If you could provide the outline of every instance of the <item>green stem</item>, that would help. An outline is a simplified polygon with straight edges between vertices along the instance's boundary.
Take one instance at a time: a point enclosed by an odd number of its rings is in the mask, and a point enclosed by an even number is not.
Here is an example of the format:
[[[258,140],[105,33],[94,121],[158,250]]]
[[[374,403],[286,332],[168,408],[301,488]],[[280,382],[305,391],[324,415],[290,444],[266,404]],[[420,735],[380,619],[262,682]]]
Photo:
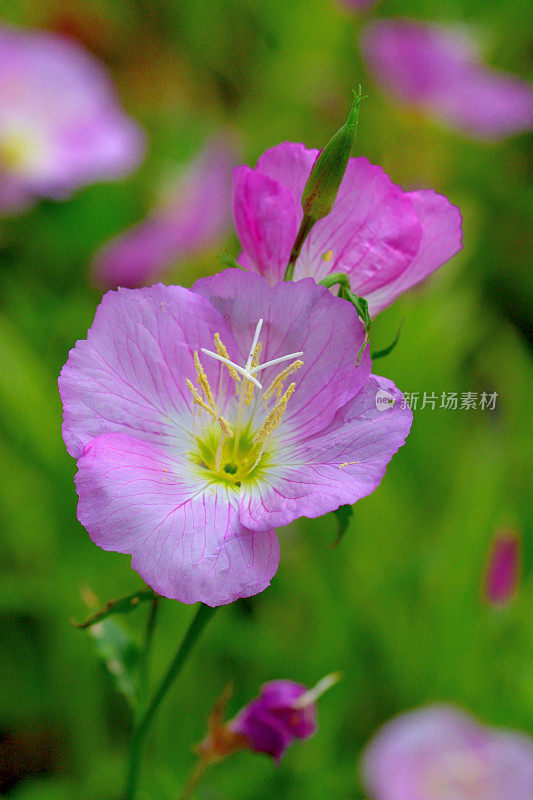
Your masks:
[[[144,741],[152,720],[158,708],[175,679],[179,674],[200,635],[216,609],[205,605],[201,604],[179,648],[150,704],[141,717],[134,732],[131,744],[129,765],[124,800],[134,800],[137,789],[141,763],[142,752]]]
[[[300,254],[304,242],[317,220],[316,220],[304,215],[303,219],[291,252],[288,264],[285,271],[283,281],[290,281],[293,279],[295,264]]]
[[[159,598],[155,596],[151,605],[147,621],[144,645],[142,653],[141,662],[139,670],[139,688],[137,714],[137,719],[143,713],[146,703],[149,687],[149,666],[151,649],[157,618],[157,614],[159,602]]]

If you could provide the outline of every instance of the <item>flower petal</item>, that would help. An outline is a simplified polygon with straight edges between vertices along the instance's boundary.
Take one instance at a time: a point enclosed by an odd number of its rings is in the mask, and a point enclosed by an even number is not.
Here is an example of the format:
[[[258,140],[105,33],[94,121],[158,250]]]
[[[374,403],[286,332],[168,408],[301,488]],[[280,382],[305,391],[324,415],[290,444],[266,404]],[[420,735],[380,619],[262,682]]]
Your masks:
[[[149,443],[121,434],[106,434],[90,442],[79,461],[76,485],[79,496],[78,517],[95,543],[104,549],[132,554],[132,566],[157,593],[187,603],[202,602],[215,607],[265,590],[276,571],[279,561],[279,544],[274,530],[258,534],[248,531],[239,523],[235,497],[225,486],[215,486],[206,488],[193,479],[168,453]]]
[[[181,287],[158,284],[149,288],[108,292],[102,300],[86,340],[77,341],[59,378],[59,387],[64,406],[63,435],[69,454],[79,457],[90,440],[105,433],[132,433],[137,438],[172,447],[174,451],[181,452],[190,445],[192,409],[191,397],[185,381],[187,377],[195,381],[193,350],[212,345],[214,333],[219,332],[224,342],[231,348],[233,337],[226,323],[209,302],[197,294]],[[211,359],[206,359],[205,368],[212,385],[222,380],[222,397],[229,393],[230,375]]]
[[[459,209],[448,202],[447,198],[430,190],[421,190],[407,194],[422,225],[422,237],[418,251],[408,267],[396,279],[365,295],[369,306],[370,314],[374,316],[389,305],[404,292],[413,287],[453,257],[462,247],[462,219]]]
[[[299,222],[293,199],[289,190],[271,178],[246,166],[241,166],[234,171],[233,184],[233,211],[236,230],[246,255],[246,263],[252,265],[253,269],[268,278],[269,282],[274,283],[282,279],[298,229]]]
[[[333,418],[336,411],[355,395],[364,384],[370,372],[370,360],[367,349],[356,366],[356,359],[364,338],[364,329],[353,306],[330,293],[324,286],[318,286],[312,278],[294,282],[282,282],[272,287],[260,276],[238,270],[227,270],[217,275],[199,280],[192,289],[205,296],[231,325],[242,364],[246,358],[258,320],[262,318],[264,322],[260,337],[263,347],[261,358],[262,363],[293,352],[303,351],[302,359],[304,364],[295,376],[296,390],[290,399],[283,420],[286,436],[309,435],[326,427]],[[278,365],[266,369],[258,375],[266,388],[281,369]]]
[[[399,187],[394,185],[382,169],[370,163],[365,157],[350,159],[332,212],[317,223],[304,244],[295,269],[296,278],[311,275],[318,281],[329,273],[344,272],[350,276],[352,290],[360,296],[364,296],[400,275],[409,265],[418,250],[422,234],[420,223],[409,198]]]
[[[392,382],[386,379],[372,376],[352,401],[338,411],[330,425],[318,435],[308,438],[304,430],[300,439],[293,438],[290,444],[284,441],[276,455],[277,465],[269,469],[264,480],[242,490],[239,512],[242,524],[253,530],[264,530],[286,524],[301,516],[314,518],[334,510],[344,504],[352,504],[373,491],[379,485],[389,461],[405,441],[412,423],[412,413],[408,407],[402,408],[402,395]],[[390,404],[380,405],[379,399],[389,400]]]

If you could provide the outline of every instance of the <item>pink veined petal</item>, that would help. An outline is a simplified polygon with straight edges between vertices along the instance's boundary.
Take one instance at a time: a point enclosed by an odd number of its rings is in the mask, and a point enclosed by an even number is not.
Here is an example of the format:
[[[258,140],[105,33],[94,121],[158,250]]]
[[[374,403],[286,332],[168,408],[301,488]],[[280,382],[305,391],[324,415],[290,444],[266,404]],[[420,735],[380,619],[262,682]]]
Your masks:
[[[236,230],[248,261],[256,271],[268,278],[270,283],[275,283],[282,279],[298,229],[298,217],[290,191],[279,183],[265,175],[246,166],[240,166],[233,173],[233,211]]]
[[[264,530],[286,524],[301,516],[314,518],[334,510],[344,504],[352,504],[373,491],[379,485],[389,461],[405,441],[412,423],[412,413],[408,407],[401,408],[402,395],[389,380],[372,376],[356,396],[338,411],[328,428],[313,436],[308,436],[303,425],[296,436],[293,432],[286,434],[283,425],[274,450],[275,465],[268,469],[264,480],[252,486],[243,487],[239,511],[242,524],[254,530]],[[379,392],[394,404],[378,407],[376,398]]]
[[[290,399],[283,420],[288,429],[295,433],[303,429],[306,436],[326,428],[338,409],[356,394],[366,381],[370,372],[370,360],[367,349],[356,366],[357,355],[364,338],[364,329],[352,304],[333,296],[324,286],[318,286],[312,278],[294,282],[283,282],[271,287],[261,276],[234,269],[197,281],[192,290],[206,297],[226,320],[231,320],[232,331],[237,347],[237,360],[244,364],[259,318],[264,320],[260,340],[263,345],[261,356],[262,363],[290,353],[303,351],[301,358],[304,364],[295,375],[296,390]],[[266,368],[259,376],[265,389],[286,364]]]
[[[96,544],[106,550],[131,554],[133,567],[157,593],[187,603],[202,602],[215,607],[265,590],[276,571],[279,561],[279,543],[274,530],[258,534],[248,531],[239,523],[235,498],[227,488],[219,485],[207,487],[187,474],[187,467],[156,446],[122,434],[106,434],[91,441],[79,461],[76,485],[79,496],[78,517]]]
[[[422,227],[422,238],[417,252],[408,267],[396,278],[377,289],[366,294],[370,313],[373,317],[388,306],[403,293],[416,285],[449,260],[462,248],[462,219],[459,209],[450,203],[447,198],[429,189],[407,193]]]
[[[185,378],[197,381],[192,351],[212,346],[214,333],[218,331],[227,347],[235,349],[231,330],[210,303],[195,293],[181,287],[158,284],[149,288],[108,292],[102,300],[86,340],[77,341],[59,378],[59,388],[64,407],[63,434],[69,453],[78,458],[91,439],[106,433],[124,433],[182,452],[190,446],[192,433],[192,400]],[[211,384],[216,387],[221,380],[221,397],[232,394],[231,377],[213,359],[205,359],[205,369]]]
[[[318,150],[313,148],[307,149],[304,144],[285,141],[267,150],[257,160],[256,170],[269,177],[288,189],[292,195],[295,207],[298,213],[298,225],[300,224],[303,213],[301,200],[304,188],[313,166],[319,154]]]
[[[295,271],[296,278],[311,275],[318,281],[329,273],[342,272],[349,274],[352,290],[360,296],[364,296],[395,278],[407,269],[418,249],[422,234],[420,223],[409,198],[399,187],[395,186],[381,168],[372,164],[364,157],[350,159],[333,209],[330,214],[316,224],[303,246]]]

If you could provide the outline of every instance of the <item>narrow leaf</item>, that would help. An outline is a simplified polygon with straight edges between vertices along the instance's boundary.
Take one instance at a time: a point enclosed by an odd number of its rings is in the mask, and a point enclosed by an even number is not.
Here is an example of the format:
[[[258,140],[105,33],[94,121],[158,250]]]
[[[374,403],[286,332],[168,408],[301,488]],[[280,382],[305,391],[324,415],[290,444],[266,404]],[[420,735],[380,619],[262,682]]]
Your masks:
[[[120,614],[129,613],[139,606],[140,603],[147,601],[153,601],[156,594],[151,590],[141,590],[129,596],[108,602],[106,606],[92,615],[84,623],[77,623],[73,622],[74,626],[80,629],[87,628],[114,614]]]

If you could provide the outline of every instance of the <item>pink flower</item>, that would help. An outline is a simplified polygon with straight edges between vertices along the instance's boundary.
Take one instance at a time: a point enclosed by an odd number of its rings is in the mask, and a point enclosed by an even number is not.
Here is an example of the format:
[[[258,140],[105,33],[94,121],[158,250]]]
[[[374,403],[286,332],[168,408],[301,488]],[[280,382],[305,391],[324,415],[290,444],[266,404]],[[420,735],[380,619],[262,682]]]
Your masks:
[[[521,734],[484,727],[464,713],[448,706],[432,706],[404,714],[385,725],[368,745],[363,756],[362,773],[367,791],[377,800],[518,800],[533,797],[533,740]]]
[[[520,536],[512,530],[496,533],[491,546],[484,583],[484,597],[493,605],[504,605],[511,601],[517,589],[520,571]]]
[[[95,256],[95,275],[97,283],[106,288],[121,286],[133,288],[152,282],[162,274],[171,264],[191,256],[201,249],[209,247],[224,235],[230,224],[231,173],[235,160],[233,149],[227,141],[217,137],[210,140],[199,155],[176,182],[169,197],[151,212],[146,219],[105,245]]]
[[[295,268],[295,279],[310,276],[319,281],[330,273],[343,272],[349,276],[353,292],[367,299],[371,314],[376,314],[451,258],[462,247],[460,211],[444,197],[428,190],[405,193],[391,182],[383,170],[361,158],[351,158],[331,213],[316,224],[305,242]],[[267,150],[259,159],[255,170],[243,165],[234,171],[233,204],[234,220],[242,248],[240,263],[248,269],[260,273],[272,284],[282,279],[302,217],[301,197],[306,182],[318,154],[318,150],[307,150],[303,145],[286,142]]]
[[[271,287],[260,277],[236,269],[197,281],[192,290],[159,284],[149,288],[111,292],[104,296],[86,340],[78,341],[61,373],[59,385],[64,407],[63,434],[69,453],[77,459],[78,517],[96,544],[107,550],[132,554],[132,566],[160,594],[189,603],[200,601],[215,606],[265,590],[278,567],[279,547],[275,529],[301,516],[317,517],[367,495],[378,486],[390,458],[404,442],[413,419],[410,410],[401,406],[402,396],[391,382],[371,375],[368,351],[355,363],[365,333],[353,307],[310,279]],[[376,393],[388,392],[392,402],[384,410],[376,404]]]
[[[385,89],[402,101],[422,108],[454,127],[475,138],[488,139],[500,139],[529,129],[533,123],[533,91],[527,83],[513,76],[487,68],[481,61],[474,42],[465,31],[459,32],[450,28],[407,20],[380,20],[369,25],[362,33],[362,49],[365,60],[376,79]]]
[[[138,166],[144,154],[144,135],[138,125],[124,115],[120,108],[113,88],[102,66],[79,46],[56,35],[39,31],[27,31],[0,26],[0,211],[6,213],[18,211],[30,205],[39,197],[64,198],[81,186],[96,181],[121,177]]]

